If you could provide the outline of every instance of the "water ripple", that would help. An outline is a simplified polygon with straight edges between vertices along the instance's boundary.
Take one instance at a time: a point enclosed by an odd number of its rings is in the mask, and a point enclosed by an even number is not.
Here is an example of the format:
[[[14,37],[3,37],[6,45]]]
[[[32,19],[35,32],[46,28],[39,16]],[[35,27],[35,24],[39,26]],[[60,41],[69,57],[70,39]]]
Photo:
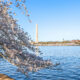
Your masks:
[[[80,49],[79,47],[75,47],[71,46],[73,47],[41,47],[42,51],[46,54],[40,55],[45,58],[43,59],[51,59],[51,60],[55,66],[52,66],[48,68],[42,69],[39,71],[35,73],[29,73],[29,77],[27,77],[20,72],[17,71],[17,67],[12,65],[12,64],[9,63],[5,60],[1,58],[0,59],[0,73],[6,74],[7,75],[15,79],[16,80],[80,80],[80,55],[79,51],[80,53]],[[56,64],[57,62],[57,66]],[[48,51],[45,51],[46,50]],[[48,54],[49,53],[51,54]]]

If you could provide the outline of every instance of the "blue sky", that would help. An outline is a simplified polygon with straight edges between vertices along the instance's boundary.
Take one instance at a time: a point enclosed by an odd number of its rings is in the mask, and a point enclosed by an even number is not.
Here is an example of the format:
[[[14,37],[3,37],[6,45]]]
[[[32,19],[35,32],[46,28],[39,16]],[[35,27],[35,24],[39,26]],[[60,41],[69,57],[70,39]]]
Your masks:
[[[27,32],[28,32],[32,39],[35,41],[36,31],[35,33],[36,29],[36,24],[38,24],[39,30],[39,41],[60,41],[64,39],[65,40],[80,39],[80,0],[27,0],[26,6],[27,6],[30,16],[30,18],[32,21],[32,23],[29,23],[28,19],[24,16],[19,14],[20,12],[19,10],[18,13],[18,18],[20,19],[18,23],[22,26],[26,33]]]

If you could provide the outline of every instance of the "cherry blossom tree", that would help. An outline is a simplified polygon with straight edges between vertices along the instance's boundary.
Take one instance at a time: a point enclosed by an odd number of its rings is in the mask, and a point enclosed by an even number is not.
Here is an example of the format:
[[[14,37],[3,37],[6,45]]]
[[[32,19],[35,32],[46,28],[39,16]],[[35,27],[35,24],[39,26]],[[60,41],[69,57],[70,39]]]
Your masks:
[[[27,75],[28,72],[37,71],[42,68],[44,68],[52,65],[51,61],[47,60],[44,60],[40,57],[35,55],[35,49],[36,51],[35,47],[30,44],[31,39],[29,38],[28,33],[23,31],[17,23],[17,22],[13,17],[13,15],[16,15],[15,10],[14,12],[11,8],[11,6],[13,6],[23,11],[24,15],[28,17],[29,17],[28,11],[25,5],[26,0],[0,0],[0,52],[1,50],[0,55],[14,65],[16,65],[18,67],[19,71],[20,71],[26,75]],[[30,52],[31,50],[32,52],[32,53]]]

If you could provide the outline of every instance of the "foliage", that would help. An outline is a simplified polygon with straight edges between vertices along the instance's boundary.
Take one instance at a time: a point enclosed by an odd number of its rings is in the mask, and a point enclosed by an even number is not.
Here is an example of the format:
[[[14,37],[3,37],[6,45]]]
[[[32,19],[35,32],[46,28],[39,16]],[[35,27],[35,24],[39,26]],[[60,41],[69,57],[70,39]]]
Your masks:
[[[30,44],[31,40],[29,38],[28,33],[25,33],[19,26],[16,22],[16,21],[11,14],[11,13],[13,14],[10,8],[11,8],[11,5],[13,5],[20,9],[24,8],[25,15],[26,13],[28,17],[29,15],[27,13],[27,9],[24,4],[25,2],[25,0],[4,0],[6,1],[0,0],[0,48],[1,46],[0,50],[1,48],[0,52],[1,51],[0,55],[11,63],[17,66],[19,70],[25,74],[26,75],[29,71],[33,72],[31,71],[36,71],[42,68],[47,67],[53,64],[49,61],[46,61],[39,57],[31,53],[31,49],[33,52],[34,54],[36,49],[35,48],[35,47]]]

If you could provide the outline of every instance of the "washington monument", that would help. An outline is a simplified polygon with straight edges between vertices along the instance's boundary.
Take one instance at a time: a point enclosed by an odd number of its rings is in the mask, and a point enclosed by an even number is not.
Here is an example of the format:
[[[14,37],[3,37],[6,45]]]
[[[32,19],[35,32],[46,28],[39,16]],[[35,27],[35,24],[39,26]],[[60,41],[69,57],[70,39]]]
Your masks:
[[[38,24],[36,24],[36,43],[38,43]]]

